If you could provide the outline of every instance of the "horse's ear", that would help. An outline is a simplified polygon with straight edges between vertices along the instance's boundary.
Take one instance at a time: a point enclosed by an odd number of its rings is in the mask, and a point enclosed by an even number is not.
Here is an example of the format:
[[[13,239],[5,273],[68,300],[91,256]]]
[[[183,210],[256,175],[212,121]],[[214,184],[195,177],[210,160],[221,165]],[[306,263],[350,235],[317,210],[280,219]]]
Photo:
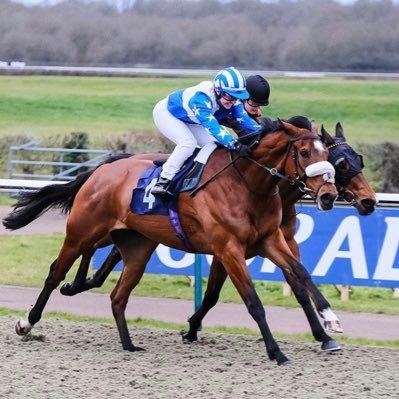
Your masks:
[[[322,125],[321,128],[321,138],[322,142],[326,145],[329,145],[334,143],[334,141],[330,134],[325,130],[324,125]]]
[[[287,134],[291,136],[298,135],[300,134],[300,129],[293,125],[283,120],[279,119],[278,120],[279,124],[280,123],[282,130],[284,130]]]
[[[341,125],[339,121],[336,125],[335,131],[336,137],[339,137],[344,139],[345,141],[345,138],[342,125]]]
[[[312,128],[311,129],[312,133],[317,134],[318,134],[318,126],[315,120],[311,120],[311,124]]]

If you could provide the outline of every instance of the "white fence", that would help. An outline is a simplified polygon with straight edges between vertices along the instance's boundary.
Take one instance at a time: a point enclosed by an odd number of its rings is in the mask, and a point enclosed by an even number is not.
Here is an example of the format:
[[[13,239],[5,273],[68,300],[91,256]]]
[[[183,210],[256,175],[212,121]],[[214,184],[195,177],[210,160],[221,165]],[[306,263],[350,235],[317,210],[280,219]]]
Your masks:
[[[26,190],[34,190],[39,189],[47,185],[54,184],[62,184],[67,182],[65,181],[43,180],[33,180],[11,179],[0,179],[0,192],[7,192],[11,193]],[[377,193],[378,206],[383,207],[399,207],[399,194],[393,193]],[[305,197],[305,201],[312,201],[311,199]],[[346,204],[339,201],[340,205]]]
[[[117,67],[83,67],[61,66],[33,66],[18,62],[12,62],[8,64],[4,62],[0,63],[0,74],[50,75],[95,76],[159,76],[172,77],[195,76],[212,76],[218,72],[217,70],[201,69],[185,69],[139,68]],[[317,72],[267,70],[241,70],[245,75],[260,74],[267,77],[315,78],[328,77],[362,78],[375,79],[399,79],[399,73],[384,73],[328,72]]]
[[[0,192],[9,193],[15,193],[20,191],[35,190],[39,189],[47,185],[54,184],[62,184],[67,182],[65,181],[33,180],[11,179],[0,179]]]

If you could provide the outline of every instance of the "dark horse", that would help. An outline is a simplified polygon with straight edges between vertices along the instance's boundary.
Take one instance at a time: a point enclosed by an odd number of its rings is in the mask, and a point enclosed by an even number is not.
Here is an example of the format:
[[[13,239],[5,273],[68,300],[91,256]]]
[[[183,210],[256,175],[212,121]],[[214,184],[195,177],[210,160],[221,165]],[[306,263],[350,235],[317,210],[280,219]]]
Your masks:
[[[192,197],[185,193],[179,195],[178,208],[183,229],[196,253],[214,254],[214,260],[219,266],[212,269],[228,274],[253,318],[259,326],[269,358],[281,365],[289,362],[274,339],[266,321],[265,311],[256,293],[244,259],[258,255],[269,259],[283,269],[284,273],[296,282],[302,301],[309,301],[306,290],[311,291],[315,288],[310,276],[303,265],[293,256],[280,229],[282,206],[277,187],[280,176],[284,176],[294,185],[305,187],[315,199],[320,209],[331,209],[337,195],[337,190],[331,179],[335,169],[326,161],[328,153],[316,133],[282,122],[279,131],[259,137],[259,143],[250,157],[238,159],[212,182]],[[153,156],[138,155],[101,166],[80,186],[69,184],[45,187],[34,194],[2,221],[6,228],[15,229],[29,223],[54,204],[64,204],[66,210],[70,209],[65,240],[58,256],[51,266],[44,287],[26,320],[17,321],[16,332],[25,335],[40,319],[45,306],[52,292],[64,278],[77,258],[91,256],[94,249],[113,241],[122,257],[125,266],[119,280],[111,295],[112,308],[124,350],[132,351],[141,350],[131,340],[125,318],[125,309],[131,292],[140,280],[151,255],[159,243],[182,250],[188,250],[175,234],[168,217],[155,215],[137,215],[130,212],[131,189],[135,187],[142,172],[152,165]],[[231,161],[232,154],[227,149],[217,149],[211,156],[205,168],[201,181],[207,181]],[[325,334],[320,339],[326,347],[338,345]],[[327,307],[326,303],[321,303],[321,310]]]
[[[363,165],[362,158],[346,141],[341,124],[337,122],[334,138],[321,126],[321,139],[329,150],[328,161],[334,165],[336,172],[335,183],[339,191],[340,196],[350,202],[358,211],[362,215],[368,215],[374,211],[376,203],[375,194],[362,173]],[[121,256],[115,245],[104,262],[91,279],[87,278],[90,261],[90,257],[85,257],[81,263],[73,283],[65,283],[61,288],[61,294],[71,296],[102,285],[114,267],[121,260]],[[296,226],[296,213],[294,205],[305,194],[301,190],[283,180],[279,185],[282,202],[283,215],[280,227],[293,254],[300,260],[299,249],[294,237]],[[337,317],[330,307],[320,308],[328,301],[320,302],[319,298],[323,298],[322,294],[317,290],[309,293],[313,300],[324,322],[327,331],[338,333],[343,331],[340,323]],[[209,309],[209,303],[215,304],[219,295],[215,287],[220,291],[222,287],[222,281],[209,285],[206,295],[209,299],[204,301],[204,307],[198,315],[190,319],[191,332],[187,338],[196,339],[195,331],[202,319],[199,315],[203,317]],[[321,326],[312,308],[308,306],[308,302],[303,302],[302,305],[309,321],[314,337],[326,343],[328,338],[323,335]],[[290,275],[285,276],[297,297],[302,298],[295,283]],[[221,271],[217,275],[226,277],[226,274]],[[333,350],[330,344],[326,349]],[[314,126],[315,132],[318,128]],[[126,157],[131,155],[125,153]],[[208,303],[208,309],[205,307]]]

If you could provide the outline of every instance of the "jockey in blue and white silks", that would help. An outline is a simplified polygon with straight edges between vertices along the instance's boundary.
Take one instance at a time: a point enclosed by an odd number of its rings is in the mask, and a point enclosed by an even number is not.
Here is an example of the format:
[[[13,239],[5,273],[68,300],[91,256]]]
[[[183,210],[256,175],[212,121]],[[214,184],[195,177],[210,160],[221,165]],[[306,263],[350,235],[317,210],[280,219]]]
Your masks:
[[[154,122],[164,136],[174,142],[176,146],[169,158],[163,166],[159,180],[151,192],[155,195],[163,196],[168,194],[167,189],[171,180],[189,156],[191,156],[197,146],[202,147],[200,151],[194,161],[205,164],[209,156],[219,143],[232,150],[236,150],[244,155],[248,155],[243,145],[239,143],[225,127],[218,122],[228,117],[236,121],[247,132],[259,131],[262,127],[247,115],[241,100],[249,98],[244,78],[239,71],[231,67],[218,72],[213,81],[204,81],[195,86],[173,92],[166,98],[160,101],[155,107],[153,112]]]

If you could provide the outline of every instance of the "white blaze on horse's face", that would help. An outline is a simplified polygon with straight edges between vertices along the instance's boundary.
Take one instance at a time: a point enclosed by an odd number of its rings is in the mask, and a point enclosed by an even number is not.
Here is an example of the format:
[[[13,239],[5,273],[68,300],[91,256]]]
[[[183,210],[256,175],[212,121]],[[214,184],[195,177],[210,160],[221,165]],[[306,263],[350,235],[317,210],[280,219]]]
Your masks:
[[[305,150],[305,147],[298,151],[299,155],[303,156],[305,162],[303,164],[305,176],[310,179],[307,184],[310,184],[310,190],[308,187],[307,191],[312,192],[317,205],[318,209],[323,210],[331,209],[336,198],[337,194],[334,184],[335,170],[332,164],[326,160],[327,156],[327,151],[322,142],[315,137],[312,141],[308,141],[308,151]],[[323,179],[312,180],[312,178],[316,178],[319,177]]]
[[[325,148],[321,141],[317,140],[314,140],[313,143],[316,150],[322,152],[326,149]]]
[[[335,182],[334,178],[335,176],[335,169],[331,163],[327,161],[319,161],[307,166],[305,169],[305,172],[308,177],[323,176],[324,181],[331,183]],[[312,143],[316,151],[321,154],[325,153],[326,149],[323,144],[320,140],[313,140]]]

